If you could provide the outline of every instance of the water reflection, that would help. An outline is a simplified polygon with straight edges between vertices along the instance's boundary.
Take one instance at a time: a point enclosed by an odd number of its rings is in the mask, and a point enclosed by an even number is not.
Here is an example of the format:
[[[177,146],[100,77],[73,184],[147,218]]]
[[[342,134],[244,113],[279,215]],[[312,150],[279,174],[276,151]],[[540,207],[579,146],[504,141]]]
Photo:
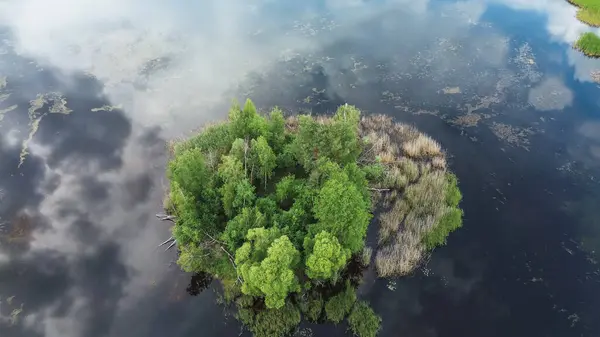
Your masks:
[[[600,331],[596,315],[599,306],[598,231],[596,203],[598,174],[598,89],[589,76],[600,63],[582,57],[568,46],[583,29],[567,1],[327,1],[289,2],[241,1],[169,4],[158,1],[109,2],[28,0],[1,3],[0,17],[7,25],[0,48],[0,77],[7,76],[0,95],[0,325],[1,336],[210,336],[239,334],[239,326],[215,304],[217,298],[206,277],[181,274],[172,263],[174,256],[155,247],[168,236],[168,226],[154,219],[164,190],[165,139],[188,132],[204,121],[224,116],[230,97],[251,95],[261,107],[279,105],[289,110],[326,113],[347,101],[366,111],[390,114],[433,135],[449,150],[464,193],[465,224],[417,275],[392,282],[374,281],[368,270],[359,291],[383,318],[381,335],[460,336],[596,336]],[[37,95],[60,91],[71,114],[51,114],[52,103],[35,112],[45,114],[27,147],[29,153],[19,168],[20,155],[32,129],[30,109]],[[345,335],[344,327],[305,325],[316,335]]]

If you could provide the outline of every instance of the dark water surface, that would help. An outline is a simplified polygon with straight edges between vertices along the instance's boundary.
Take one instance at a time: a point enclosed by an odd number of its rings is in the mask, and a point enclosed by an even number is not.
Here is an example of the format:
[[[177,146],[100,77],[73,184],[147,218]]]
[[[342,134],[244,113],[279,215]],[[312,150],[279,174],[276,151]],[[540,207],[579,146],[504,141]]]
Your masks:
[[[0,18],[9,23],[0,31],[0,300],[0,336],[88,337],[119,336],[236,336],[241,326],[219,305],[216,284],[190,297],[201,281],[177,270],[174,252],[155,247],[169,236],[168,225],[155,219],[165,187],[166,140],[186,134],[204,122],[224,117],[230,98],[251,96],[261,108],[278,105],[291,112],[330,113],[345,101],[368,113],[387,113],[430,134],[446,148],[463,192],[464,225],[412,276],[394,280],[377,280],[370,269],[359,292],[383,318],[381,336],[441,337],[510,336],[600,336],[600,256],[600,88],[591,79],[591,71],[600,70],[600,61],[586,59],[569,47],[579,32],[587,29],[575,20],[573,10],[565,0],[425,1],[244,1],[164,4],[160,1],[132,1],[125,5],[112,0],[97,8],[93,2],[62,0],[61,6],[71,8],[69,14],[37,0],[27,0],[0,7]],[[303,324],[297,336],[349,336],[345,326]]]

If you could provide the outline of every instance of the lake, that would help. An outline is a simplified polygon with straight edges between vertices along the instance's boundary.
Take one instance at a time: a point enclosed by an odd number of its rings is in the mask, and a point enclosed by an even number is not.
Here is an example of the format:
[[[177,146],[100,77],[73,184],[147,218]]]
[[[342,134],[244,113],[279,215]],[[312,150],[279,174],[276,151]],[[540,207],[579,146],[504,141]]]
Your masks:
[[[218,284],[199,291],[197,280],[177,268],[175,251],[156,247],[170,236],[168,223],[157,219],[166,187],[167,140],[184,137],[204,123],[224,118],[231,100],[249,97],[263,110],[276,105],[291,113],[331,114],[342,103],[354,104],[365,113],[383,113],[415,126],[437,139],[448,152],[450,167],[457,174],[463,195],[464,225],[411,276],[379,281],[372,270],[366,272],[358,293],[383,319],[380,336],[442,337],[509,336],[600,336],[600,148],[600,84],[594,82],[594,71],[600,71],[600,60],[587,58],[570,47],[580,33],[591,30],[575,19],[575,9],[565,0],[409,0],[207,1],[157,1],[21,0],[0,3],[0,319],[0,336],[72,337],[235,336],[243,332],[237,320],[219,304]],[[345,325],[302,324],[297,336],[351,336]]]

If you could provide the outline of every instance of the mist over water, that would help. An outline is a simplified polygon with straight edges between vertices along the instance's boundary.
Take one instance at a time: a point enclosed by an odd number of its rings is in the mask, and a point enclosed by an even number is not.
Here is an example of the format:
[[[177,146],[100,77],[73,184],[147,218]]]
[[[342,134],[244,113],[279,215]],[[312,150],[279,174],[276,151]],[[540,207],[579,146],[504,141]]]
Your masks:
[[[391,281],[377,279],[368,271],[359,292],[383,319],[381,336],[595,336],[599,335],[600,275],[596,252],[600,252],[600,224],[597,210],[600,148],[600,91],[589,74],[600,65],[600,61],[585,58],[569,47],[581,31],[590,30],[575,19],[575,10],[565,0],[423,1],[258,1],[61,1],[21,0],[0,3],[0,219],[0,335],[57,337],[102,336],[228,336],[240,333],[239,323],[217,303],[216,284],[193,297],[186,292],[191,279],[174,265],[175,253],[155,247],[170,236],[168,224],[156,220],[165,188],[166,140],[186,135],[206,121],[224,118],[231,99],[251,97],[262,109],[278,105],[290,112],[330,113],[347,101],[367,113],[384,113],[413,124],[439,141],[449,153],[463,193],[464,223],[414,276]],[[345,326],[302,324],[300,333],[324,336],[349,334]]]

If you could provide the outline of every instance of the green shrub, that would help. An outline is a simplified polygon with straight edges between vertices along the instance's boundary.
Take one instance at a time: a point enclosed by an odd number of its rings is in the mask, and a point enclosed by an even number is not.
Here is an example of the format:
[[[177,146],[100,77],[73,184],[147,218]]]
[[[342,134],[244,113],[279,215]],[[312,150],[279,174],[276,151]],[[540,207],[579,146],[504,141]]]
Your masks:
[[[382,182],[384,175],[385,168],[382,164],[378,163],[374,163],[376,164],[372,164],[364,166],[363,169],[365,176],[368,181],[373,183]]]
[[[316,292],[312,292],[306,299],[300,301],[299,305],[301,310],[306,316],[310,321],[317,321],[320,317],[323,310],[323,306],[324,302],[320,294]]]
[[[274,337],[285,336],[290,332],[300,323],[301,315],[297,307],[288,302],[281,309],[269,309],[260,311],[255,315],[252,324],[248,327],[255,337]]]
[[[451,207],[457,207],[462,199],[462,195],[458,187],[458,181],[455,175],[451,173],[447,173],[446,175],[448,183],[446,190],[446,204]]]
[[[335,323],[341,322],[344,318],[350,311],[353,305],[356,301],[356,294],[354,289],[353,289],[348,282],[344,291],[330,298],[326,303],[325,308],[327,319]]]
[[[462,226],[462,210],[455,208],[448,208],[445,214],[441,217],[436,225],[434,225],[433,229],[424,235],[423,240],[424,245],[425,243],[426,248],[430,250],[438,246],[445,245],[448,235],[455,230]]]
[[[380,329],[381,321],[381,317],[375,314],[375,313],[367,303],[363,301],[360,301],[355,304],[348,318],[348,322],[351,330],[353,331],[354,335],[361,337],[375,337]]]

